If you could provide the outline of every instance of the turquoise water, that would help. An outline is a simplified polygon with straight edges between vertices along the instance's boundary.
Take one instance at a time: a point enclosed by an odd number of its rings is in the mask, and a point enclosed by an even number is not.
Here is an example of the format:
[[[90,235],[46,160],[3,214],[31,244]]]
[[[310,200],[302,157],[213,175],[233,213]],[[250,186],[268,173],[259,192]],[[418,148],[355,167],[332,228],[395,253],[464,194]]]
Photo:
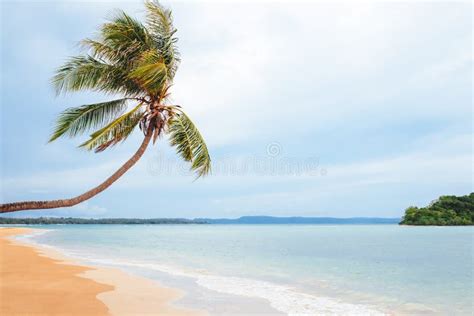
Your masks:
[[[31,237],[35,242],[59,248],[71,255],[93,263],[118,266],[157,279],[167,274],[172,283],[173,277],[188,279],[195,287],[211,293],[257,299],[267,303],[273,311],[288,314],[375,314],[379,313],[472,315],[473,311],[473,247],[474,227],[406,227],[395,225],[156,225],[54,225],[40,227],[48,229],[47,233]],[[202,302],[208,296],[203,296],[200,306],[211,306],[214,301]],[[219,309],[214,308],[214,312],[219,315]]]

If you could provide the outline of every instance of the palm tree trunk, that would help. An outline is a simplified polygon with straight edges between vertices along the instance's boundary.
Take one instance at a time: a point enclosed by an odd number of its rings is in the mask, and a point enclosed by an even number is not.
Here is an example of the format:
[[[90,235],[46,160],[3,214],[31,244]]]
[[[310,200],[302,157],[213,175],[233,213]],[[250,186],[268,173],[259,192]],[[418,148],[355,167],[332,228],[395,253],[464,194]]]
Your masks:
[[[117,180],[135,164],[142,156],[150,142],[153,132],[153,128],[150,126],[147,131],[146,135],[141,145],[134,155],[112,175],[102,183],[96,187],[78,196],[68,199],[45,201],[29,201],[0,204],[0,213],[5,213],[26,210],[48,209],[66,207],[70,207],[89,199],[105,190]]]

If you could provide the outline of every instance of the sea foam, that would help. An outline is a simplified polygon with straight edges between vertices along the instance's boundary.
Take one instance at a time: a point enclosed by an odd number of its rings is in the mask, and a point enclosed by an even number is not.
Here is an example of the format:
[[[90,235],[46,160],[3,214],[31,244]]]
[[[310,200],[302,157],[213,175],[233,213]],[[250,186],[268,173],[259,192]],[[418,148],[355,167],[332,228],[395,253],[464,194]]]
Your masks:
[[[370,306],[359,304],[346,303],[334,298],[313,295],[301,292],[289,286],[280,285],[275,283],[247,278],[223,276],[210,274],[205,271],[186,270],[159,264],[133,261],[87,258],[98,264],[140,268],[153,270],[166,273],[177,276],[191,278],[200,286],[204,288],[222,293],[247,297],[265,299],[275,309],[291,316],[322,315],[386,315]]]
[[[174,276],[190,278],[194,280],[198,285],[206,289],[226,294],[242,296],[250,298],[257,298],[267,300],[272,307],[277,310],[291,316],[322,315],[368,315],[372,316],[385,315],[384,313],[368,305],[347,303],[335,298],[314,295],[302,292],[292,287],[271,282],[247,278],[216,275],[204,270],[198,270],[179,268],[172,266],[148,262],[106,258],[99,258],[93,254],[67,250],[56,246],[46,245],[38,242],[34,239],[39,235],[49,232],[49,230],[40,230],[17,238],[27,240],[31,243],[44,247],[51,248],[59,251],[68,256],[94,264],[108,266],[118,266],[125,269],[128,267],[146,269],[169,274]]]

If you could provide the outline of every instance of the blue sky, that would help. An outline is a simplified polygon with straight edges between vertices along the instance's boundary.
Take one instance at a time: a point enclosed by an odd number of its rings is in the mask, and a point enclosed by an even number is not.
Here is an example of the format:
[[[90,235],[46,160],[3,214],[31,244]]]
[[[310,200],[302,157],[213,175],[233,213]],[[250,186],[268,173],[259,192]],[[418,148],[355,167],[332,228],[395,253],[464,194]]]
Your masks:
[[[390,217],[400,216],[408,205],[424,205],[440,195],[470,193],[472,188],[472,6],[470,2],[385,1],[343,2],[165,2],[174,12],[182,60],[172,91],[174,103],[183,105],[206,139],[214,162],[213,176],[195,181],[187,171],[188,166],[179,161],[165,138],[149,149],[140,162],[111,188],[86,203],[69,209],[28,212],[20,214],[96,217],[234,217],[245,215],[312,216],[371,216]],[[68,57],[80,52],[76,42],[93,35],[99,25],[119,7],[135,17],[142,17],[144,9],[141,1],[115,2],[62,2],[5,2],[1,2],[1,197],[3,202],[36,199],[53,199],[77,195],[101,182],[127,159],[138,147],[142,135],[137,131],[126,143],[104,153],[96,154],[76,148],[82,139],[63,139],[51,144],[47,143],[56,115],[67,107],[107,100],[107,96],[89,92],[56,97],[49,83],[54,70]]]

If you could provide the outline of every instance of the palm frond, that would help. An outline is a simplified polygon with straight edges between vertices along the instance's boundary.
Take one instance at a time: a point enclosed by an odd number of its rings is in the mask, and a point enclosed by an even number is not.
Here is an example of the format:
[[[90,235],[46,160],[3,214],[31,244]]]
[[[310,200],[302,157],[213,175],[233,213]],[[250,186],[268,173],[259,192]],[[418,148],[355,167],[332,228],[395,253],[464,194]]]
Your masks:
[[[158,1],[154,0],[145,1],[145,5],[147,9],[147,19],[146,23],[148,31],[154,42],[155,47],[163,58],[168,71],[167,75],[169,80],[172,81],[177,70],[180,60],[179,53],[176,44],[178,39],[174,36],[177,31],[173,25],[172,13],[171,10],[167,9],[160,5]]]
[[[124,114],[101,129],[91,134],[89,140],[80,145],[88,150],[95,150],[96,153],[104,150],[109,147],[114,145],[121,141],[123,141],[133,132],[134,128],[138,125],[144,114],[141,110],[141,103],[130,111]]]
[[[194,124],[184,112],[179,112],[173,116],[169,123],[170,144],[176,147],[177,153],[180,154],[185,161],[191,162],[191,170],[196,170],[198,177],[206,175],[211,171],[211,159],[207,147],[203,138]]]
[[[105,53],[104,47],[107,47],[115,51],[116,57],[120,55],[120,59],[115,59],[116,62],[120,62],[121,66],[128,69],[131,64],[139,57],[142,52],[151,49],[154,45],[151,37],[143,24],[129,16],[121,10],[110,22],[104,24],[101,30],[99,42],[106,46],[101,47],[101,53]]]
[[[91,39],[87,38],[80,42],[81,46],[86,49],[88,53],[90,53],[92,57],[105,62],[109,64],[122,64],[121,60],[122,61],[128,57],[125,53],[110,46],[104,43],[102,39],[98,40]]]
[[[150,50],[143,53],[135,68],[129,73],[129,78],[137,82],[146,90],[152,94],[155,94],[162,91],[166,86],[167,74],[167,70],[166,66],[163,62],[163,58],[159,55],[154,50]]]
[[[66,134],[70,137],[73,137],[90,130],[95,129],[109,122],[125,111],[127,99],[119,99],[111,101],[94,104],[83,105],[78,107],[68,108],[59,115],[56,125],[49,142],[51,142]]]
[[[102,62],[90,56],[78,56],[72,58],[57,70],[55,76],[51,79],[58,95],[62,92],[73,92],[85,89],[110,93],[124,93],[130,95],[141,95],[143,91],[141,87],[127,77],[127,73],[118,67]]]
[[[77,91],[81,89],[95,89],[99,87],[98,84],[106,71],[107,71],[108,65],[100,62],[89,56],[76,56],[78,57],[73,57],[57,70],[55,75],[52,79],[52,82],[58,94],[62,92],[73,91]]]

